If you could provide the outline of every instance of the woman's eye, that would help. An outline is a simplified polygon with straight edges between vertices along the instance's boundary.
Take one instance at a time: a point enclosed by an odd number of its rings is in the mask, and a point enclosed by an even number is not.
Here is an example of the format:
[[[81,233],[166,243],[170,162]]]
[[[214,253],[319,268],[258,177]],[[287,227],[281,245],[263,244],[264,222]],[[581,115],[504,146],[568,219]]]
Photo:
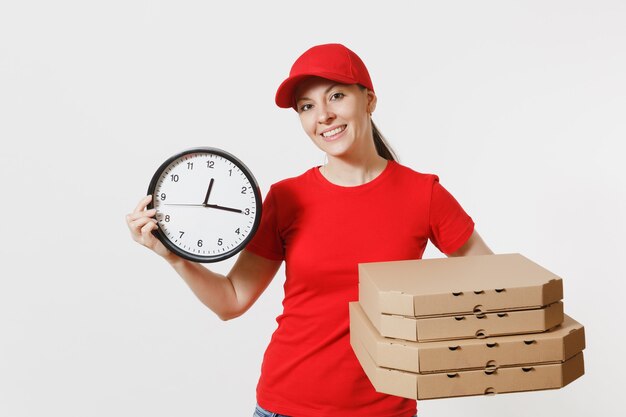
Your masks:
[[[345,94],[338,92],[337,93],[333,93],[331,97],[331,100],[334,100],[339,99],[345,96],[343,95]]]
[[[305,104],[300,107],[301,112],[302,111],[305,111],[310,109],[311,105],[312,104]]]

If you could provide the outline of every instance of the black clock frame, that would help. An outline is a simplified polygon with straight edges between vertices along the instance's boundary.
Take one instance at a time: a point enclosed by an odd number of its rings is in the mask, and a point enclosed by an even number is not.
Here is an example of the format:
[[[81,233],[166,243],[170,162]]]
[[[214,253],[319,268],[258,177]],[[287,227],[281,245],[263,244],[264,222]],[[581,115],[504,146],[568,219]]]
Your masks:
[[[159,179],[167,167],[176,160],[188,154],[201,153],[211,153],[222,157],[229,160],[237,166],[244,174],[252,186],[257,207],[255,219],[249,234],[240,244],[227,252],[217,255],[203,256],[192,254],[181,249],[169,240],[159,228],[152,232],[170,251],[183,258],[194,262],[205,263],[212,263],[221,261],[230,258],[242,250],[252,238],[255,234],[259,226],[262,214],[262,202],[261,193],[257,182],[252,173],[242,161],[230,153],[222,149],[211,147],[197,147],[182,151],[172,156],[162,163],[153,176],[151,180],[147,191],[147,195],[152,195],[153,197],[146,209],[154,208],[154,192]]]

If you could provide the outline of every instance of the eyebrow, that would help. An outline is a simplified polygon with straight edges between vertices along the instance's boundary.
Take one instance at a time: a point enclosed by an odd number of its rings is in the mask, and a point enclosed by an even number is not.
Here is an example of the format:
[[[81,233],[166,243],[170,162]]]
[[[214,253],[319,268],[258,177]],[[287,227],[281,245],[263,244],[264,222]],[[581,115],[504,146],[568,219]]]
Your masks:
[[[330,86],[325,90],[324,94],[326,94],[331,90],[338,85],[340,85],[339,83],[335,83]],[[310,98],[306,97],[301,97],[295,102],[297,103],[303,100],[310,100]]]

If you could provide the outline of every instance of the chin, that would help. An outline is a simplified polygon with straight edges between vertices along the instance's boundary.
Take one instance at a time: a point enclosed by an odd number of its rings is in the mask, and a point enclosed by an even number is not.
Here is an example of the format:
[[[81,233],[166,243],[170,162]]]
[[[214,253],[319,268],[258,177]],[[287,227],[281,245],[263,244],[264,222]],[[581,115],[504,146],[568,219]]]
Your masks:
[[[337,157],[343,156],[347,154],[351,151],[352,147],[352,143],[331,143],[322,142],[318,146],[321,150],[330,156]]]

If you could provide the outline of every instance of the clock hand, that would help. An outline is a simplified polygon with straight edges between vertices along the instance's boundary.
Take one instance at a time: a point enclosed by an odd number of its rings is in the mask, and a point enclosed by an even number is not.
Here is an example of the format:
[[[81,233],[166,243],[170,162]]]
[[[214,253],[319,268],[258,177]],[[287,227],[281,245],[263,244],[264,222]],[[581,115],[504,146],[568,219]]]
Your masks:
[[[203,207],[207,207],[203,204],[194,204],[176,203],[165,203],[162,205],[180,206],[192,206]]]
[[[177,206],[187,206],[198,207],[213,208],[222,210],[235,212],[240,213],[244,212],[243,211],[239,209],[222,206],[213,204],[196,204],[174,203],[165,203],[162,205]]]
[[[235,212],[240,213],[244,212],[243,211],[239,209],[222,206],[218,205],[210,204],[206,204],[205,207],[218,209]]]
[[[208,188],[203,204],[205,206],[207,206],[210,193],[214,182],[214,178],[211,178]]]

